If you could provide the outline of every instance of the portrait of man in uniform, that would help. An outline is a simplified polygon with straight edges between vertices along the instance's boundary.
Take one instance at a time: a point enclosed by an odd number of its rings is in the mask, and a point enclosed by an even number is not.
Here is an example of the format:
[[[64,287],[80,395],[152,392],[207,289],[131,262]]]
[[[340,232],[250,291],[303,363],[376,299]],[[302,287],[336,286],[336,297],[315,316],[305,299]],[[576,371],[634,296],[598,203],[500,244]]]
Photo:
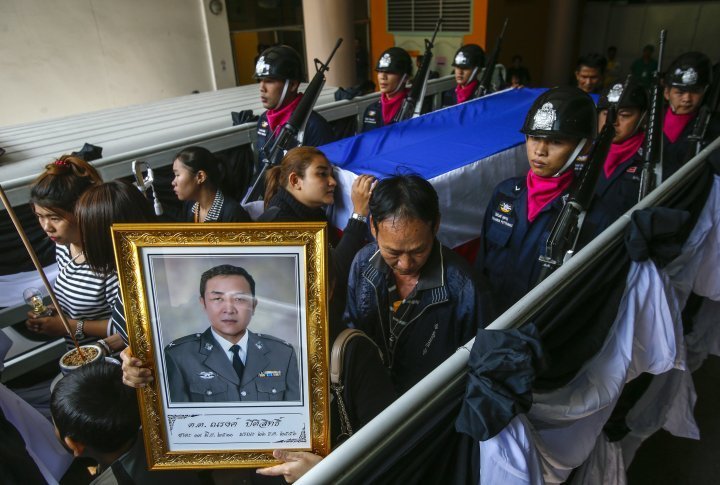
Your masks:
[[[255,293],[255,280],[243,267],[227,264],[212,267],[201,274],[199,302],[209,322],[209,327],[202,332],[184,336],[174,340],[164,348],[169,396],[172,402],[300,401],[300,381],[297,358],[293,346],[285,341],[267,334],[254,333],[249,327],[258,303]]]

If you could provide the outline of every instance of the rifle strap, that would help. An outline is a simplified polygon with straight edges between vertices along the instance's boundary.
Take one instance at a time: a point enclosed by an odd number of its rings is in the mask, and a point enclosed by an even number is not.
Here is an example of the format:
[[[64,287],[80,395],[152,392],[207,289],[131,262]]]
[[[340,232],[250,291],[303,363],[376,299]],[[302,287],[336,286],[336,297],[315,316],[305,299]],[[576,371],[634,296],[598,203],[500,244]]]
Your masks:
[[[582,138],[575,149],[568,158],[563,167],[552,177],[557,177],[561,176],[565,172],[566,172],[568,168],[572,166],[573,163],[581,152],[585,147],[587,143],[587,138]]]

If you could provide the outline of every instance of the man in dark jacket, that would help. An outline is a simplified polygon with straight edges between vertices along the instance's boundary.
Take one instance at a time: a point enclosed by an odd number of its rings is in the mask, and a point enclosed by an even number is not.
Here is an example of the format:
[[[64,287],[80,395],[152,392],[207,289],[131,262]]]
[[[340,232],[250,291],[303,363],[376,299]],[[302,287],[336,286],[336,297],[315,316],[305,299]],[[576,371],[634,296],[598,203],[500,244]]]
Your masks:
[[[348,298],[345,316],[346,323],[367,333],[381,350],[397,391],[402,393],[414,385],[475,335],[479,326],[484,326],[481,314],[487,314],[487,305],[481,303],[480,291],[466,262],[439,242],[436,237],[440,221],[438,197],[430,183],[417,176],[397,176],[380,181],[374,189],[370,203],[371,230],[377,241],[365,247],[357,254],[350,272]]]

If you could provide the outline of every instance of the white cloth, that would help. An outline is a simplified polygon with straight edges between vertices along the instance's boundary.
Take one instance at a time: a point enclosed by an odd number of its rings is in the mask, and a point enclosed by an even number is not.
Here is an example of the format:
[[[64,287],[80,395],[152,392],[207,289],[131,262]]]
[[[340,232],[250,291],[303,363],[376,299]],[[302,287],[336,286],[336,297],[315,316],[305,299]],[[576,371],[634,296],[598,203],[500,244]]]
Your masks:
[[[57,484],[68,468],[73,458],[60,444],[49,421],[36,410],[6,387],[0,383],[0,405],[8,421],[13,424],[25,441],[27,451],[38,467],[44,478],[51,484]]]
[[[39,288],[44,296],[48,294],[36,269],[31,271],[6,275],[0,275],[0,307],[7,307],[20,305],[25,303],[23,297],[23,291],[27,288]],[[58,267],[57,262],[43,268],[47,278],[51,285],[53,285],[58,273]]]
[[[719,269],[720,243],[720,176],[714,176],[712,188],[705,205],[691,233],[683,246],[681,255],[663,269],[670,275],[673,286],[677,288],[679,292],[680,300],[683,304],[691,291],[715,301],[720,301],[720,273]]]
[[[616,319],[601,350],[589,361],[572,381],[565,386],[549,393],[534,393],[533,405],[526,417],[530,428],[519,440],[517,427],[509,426],[495,437],[481,444],[481,461],[483,453],[494,452],[498,455],[481,468],[481,484],[500,483],[490,480],[502,470],[514,470],[518,483],[561,483],[567,479],[571,471],[585,462],[595,447],[603,427],[614,407],[626,380],[642,372],[657,374],[666,372],[675,367],[678,347],[676,340],[677,329],[673,317],[672,306],[667,297],[665,280],[652,262],[633,263],[628,273],[626,287]],[[536,453],[542,466],[542,478],[535,475]],[[510,453],[502,448],[507,443],[514,443],[517,451]]]
[[[440,209],[442,217],[438,238],[446,246],[454,248],[480,237],[479,231],[482,226],[484,211],[496,185],[507,178],[526,174],[528,167],[525,152],[525,144],[520,144],[437,176],[429,180],[438,193]],[[350,216],[353,208],[350,195],[352,184],[357,175],[350,171],[335,167],[334,174],[337,184],[334,206],[329,209],[329,219],[335,227],[344,228]]]
[[[621,447],[617,442],[609,442],[604,434],[600,434],[594,447],[589,457],[582,466],[578,468],[570,481],[570,485],[625,485],[627,480]]]

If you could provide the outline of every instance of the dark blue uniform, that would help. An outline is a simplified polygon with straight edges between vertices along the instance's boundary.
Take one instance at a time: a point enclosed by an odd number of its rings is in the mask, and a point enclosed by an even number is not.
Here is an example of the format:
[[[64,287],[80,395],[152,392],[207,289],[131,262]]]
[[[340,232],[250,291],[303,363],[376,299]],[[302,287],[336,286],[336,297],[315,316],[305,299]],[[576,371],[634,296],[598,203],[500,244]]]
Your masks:
[[[385,126],[382,115],[382,109],[381,102],[378,98],[378,100],[370,105],[366,108],[364,113],[361,132],[363,133],[380,127]]]
[[[671,143],[663,132],[663,165],[662,177],[665,181],[694,156],[694,149],[695,143],[689,140],[688,136],[692,134],[697,118],[689,122],[675,143]],[[711,120],[707,128],[705,138],[706,142],[710,142],[720,135],[720,119],[716,116]]]
[[[592,208],[593,213],[601,212],[606,219],[605,227],[612,223],[638,202],[640,182],[640,176],[642,168],[642,147],[633,157],[618,166],[608,179],[602,168],[595,190],[595,198]],[[597,214],[596,218],[601,217]]]
[[[332,128],[328,122],[320,115],[312,111],[306,124],[303,142],[304,146],[318,147],[335,141],[336,137]],[[260,117],[257,124],[257,145],[258,151],[264,147],[271,133],[267,118],[267,114],[265,111]],[[276,130],[281,129],[278,126]]]
[[[481,245],[476,260],[476,270],[488,279],[495,309],[500,314],[525,295],[536,283],[540,274],[541,267],[538,261],[539,256],[544,253],[546,243],[554,222],[561,211],[567,198],[566,194],[558,197],[543,208],[533,222],[529,222],[527,216],[527,189],[525,177],[516,177],[501,182],[495,189],[484,216]],[[607,226],[608,219],[601,210],[587,214],[576,250]]]
[[[453,106],[457,104],[457,95],[454,88],[443,92],[442,97],[442,106],[445,107]]]
[[[553,223],[563,206],[563,199],[559,197],[544,207],[532,224],[527,220],[527,193],[526,180],[523,176],[502,181],[495,189],[484,216],[481,245],[476,261],[476,269],[486,277],[489,282],[496,310],[499,315],[528,292],[538,279],[540,272],[538,257],[542,253]]]

